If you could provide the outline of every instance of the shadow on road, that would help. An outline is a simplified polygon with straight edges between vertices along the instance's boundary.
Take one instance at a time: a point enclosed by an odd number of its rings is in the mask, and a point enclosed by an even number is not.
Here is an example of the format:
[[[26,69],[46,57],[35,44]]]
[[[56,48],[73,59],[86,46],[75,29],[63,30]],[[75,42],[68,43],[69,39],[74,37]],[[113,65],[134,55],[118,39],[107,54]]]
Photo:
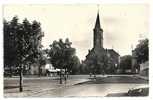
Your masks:
[[[19,86],[4,86],[4,89],[10,89],[19,88]]]

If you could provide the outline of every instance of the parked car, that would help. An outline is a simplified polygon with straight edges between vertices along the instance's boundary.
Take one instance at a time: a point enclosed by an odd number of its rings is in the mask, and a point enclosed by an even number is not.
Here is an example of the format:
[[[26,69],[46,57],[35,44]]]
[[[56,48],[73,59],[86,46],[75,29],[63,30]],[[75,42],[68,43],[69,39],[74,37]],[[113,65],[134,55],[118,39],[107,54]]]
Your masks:
[[[118,97],[129,96],[133,97],[131,96],[148,96],[149,94],[149,88],[147,84],[146,86],[144,86],[133,88],[128,90],[128,92],[120,93],[112,93],[105,95],[108,97]]]
[[[149,87],[148,86],[146,87],[140,87],[132,89],[129,90],[127,94],[129,96],[148,96],[149,94]]]

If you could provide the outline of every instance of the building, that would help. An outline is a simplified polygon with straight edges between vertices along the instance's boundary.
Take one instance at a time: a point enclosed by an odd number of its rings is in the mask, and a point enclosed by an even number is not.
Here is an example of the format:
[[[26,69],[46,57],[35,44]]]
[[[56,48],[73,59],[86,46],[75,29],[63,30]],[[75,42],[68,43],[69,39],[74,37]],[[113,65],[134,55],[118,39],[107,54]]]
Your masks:
[[[83,62],[83,66],[88,68],[88,72],[92,73],[101,74],[112,74],[116,73],[117,68],[119,64],[119,60],[120,56],[114,49],[108,49],[103,47],[103,29],[101,27],[99,13],[98,11],[97,16],[95,26],[93,30],[94,35],[93,36],[93,48],[90,50],[89,51],[87,55],[86,54],[86,58]]]
[[[39,66],[40,65],[36,63],[32,63],[34,64],[31,64],[28,70],[28,73],[26,74],[33,75],[37,75],[41,74],[42,76],[46,75],[46,72],[45,65]],[[39,69],[39,67],[40,67],[40,68]],[[39,71],[40,71],[40,72],[39,73]]]
[[[46,71],[46,75],[49,76],[57,76],[59,73],[60,71],[61,70],[54,67],[53,66],[52,64],[46,64],[45,67]]]

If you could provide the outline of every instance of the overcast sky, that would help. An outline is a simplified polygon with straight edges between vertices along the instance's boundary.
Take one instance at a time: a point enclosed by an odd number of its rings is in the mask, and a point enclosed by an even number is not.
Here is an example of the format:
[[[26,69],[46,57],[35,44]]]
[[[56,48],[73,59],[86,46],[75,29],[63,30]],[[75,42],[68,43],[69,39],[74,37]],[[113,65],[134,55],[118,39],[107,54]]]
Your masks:
[[[49,5],[5,5],[4,8],[4,18],[7,20],[11,20],[13,16],[17,15],[21,21],[26,17],[27,19],[31,21],[36,20],[40,22],[42,27],[42,29],[45,34],[43,38],[42,43],[44,46],[44,48],[48,48],[50,43],[51,44],[53,40],[59,40],[59,38],[63,38],[65,41],[65,38],[69,38],[72,42],[72,46],[76,48],[76,52],[78,57],[82,60],[84,59],[87,54],[89,49],[92,49],[93,45],[93,29],[95,24],[97,13],[98,8],[97,5],[91,5],[84,4],[80,5],[78,4],[68,5],[56,4],[58,5],[53,4]],[[131,46],[132,44],[134,49],[136,45],[137,44],[139,39],[146,37],[148,37],[149,29],[148,30],[149,24],[149,9],[148,5],[144,4],[105,4],[103,5],[99,5],[99,7],[101,26],[104,31],[104,48],[108,48],[108,49],[113,47],[120,55],[124,55],[131,54]]]

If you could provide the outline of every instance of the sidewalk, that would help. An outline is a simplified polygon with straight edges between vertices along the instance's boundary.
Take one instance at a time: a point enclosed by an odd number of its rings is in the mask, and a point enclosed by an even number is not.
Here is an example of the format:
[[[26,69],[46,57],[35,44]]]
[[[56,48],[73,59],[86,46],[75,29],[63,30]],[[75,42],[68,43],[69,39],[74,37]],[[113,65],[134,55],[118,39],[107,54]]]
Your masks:
[[[47,92],[47,91],[56,90],[56,89],[68,87],[82,82],[88,81],[88,79],[68,79],[65,84],[64,80],[63,83],[64,84],[59,84],[59,80],[54,81],[54,82],[49,83],[45,82],[47,83],[34,84],[30,83],[30,85],[26,86],[28,85],[24,86],[24,91],[21,93],[20,93],[18,88],[12,89],[4,90],[4,97],[8,98],[11,97],[33,97],[33,96],[41,94]]]

